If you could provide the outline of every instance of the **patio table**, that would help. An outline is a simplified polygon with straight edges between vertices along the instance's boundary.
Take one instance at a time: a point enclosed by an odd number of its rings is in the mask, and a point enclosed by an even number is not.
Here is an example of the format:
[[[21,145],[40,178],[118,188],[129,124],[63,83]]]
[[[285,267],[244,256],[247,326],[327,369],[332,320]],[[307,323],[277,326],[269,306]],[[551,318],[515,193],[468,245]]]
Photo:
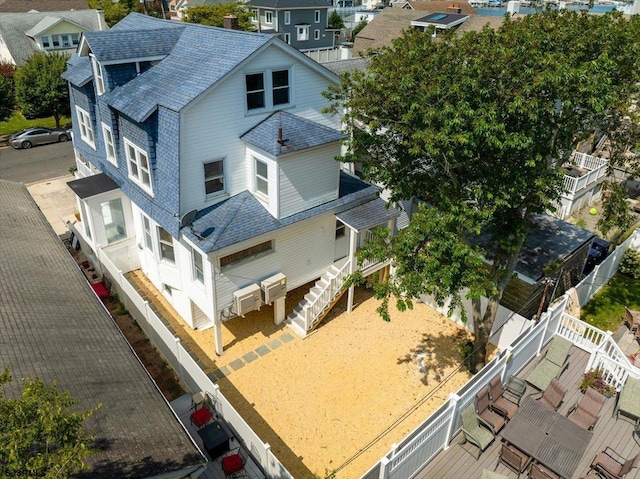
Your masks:
[[[205,449],[210,456],[214,460],[229,450],[229,436],[222,425],[218,421],[214,421],[197,431],[198,435],[202,438]]]
[[[504,429],[502,434],[504,439],[559,475],[564,478],[570,479],[574,473],[592,437],[592,432],[583,429],[562,415],[546,407],[538,401],[527,396],[518,411]]]

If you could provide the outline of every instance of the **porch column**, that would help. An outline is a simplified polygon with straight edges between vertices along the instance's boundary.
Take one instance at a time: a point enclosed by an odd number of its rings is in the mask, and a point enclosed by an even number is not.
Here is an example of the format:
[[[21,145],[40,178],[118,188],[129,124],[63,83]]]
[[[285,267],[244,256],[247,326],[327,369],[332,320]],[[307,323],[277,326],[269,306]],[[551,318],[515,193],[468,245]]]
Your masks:
[[[355,255],[357,244],[357,239],[358,235],[356,230],[350,227],[349,228],[350,235],[349,238],[349,257],[350,259],[349,274],[351,274],[355,271],[356,265],[356,260]],[[353,306],[353,299],[355,287],[352,283],[348,290],[348,296],[347,313],[351,313]]]
[[[214,337],[215,351],[218,356],[221,356],[223,352],[222,333],[221,326],[222,324],[216,313],[216,317],[214,321]]]

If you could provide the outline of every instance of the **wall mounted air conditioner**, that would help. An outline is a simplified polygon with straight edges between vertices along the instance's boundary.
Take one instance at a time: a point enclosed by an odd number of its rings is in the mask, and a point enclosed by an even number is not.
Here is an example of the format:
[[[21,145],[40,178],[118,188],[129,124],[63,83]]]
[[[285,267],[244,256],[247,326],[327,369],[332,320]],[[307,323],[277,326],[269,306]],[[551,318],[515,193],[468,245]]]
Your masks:
[[[243,316],[247,313],[255,310],[259,310],[262,304],[261,289],[259,285],[255,283],[244,288],[238,290],[233,293],[234,300],[233,301],[233,312],[238,315]]]
[[[261,282],[262,296],[264,303],[271,304],[275,300],[285,296],[286,294],[286,275],[279,273],[266,279]]]

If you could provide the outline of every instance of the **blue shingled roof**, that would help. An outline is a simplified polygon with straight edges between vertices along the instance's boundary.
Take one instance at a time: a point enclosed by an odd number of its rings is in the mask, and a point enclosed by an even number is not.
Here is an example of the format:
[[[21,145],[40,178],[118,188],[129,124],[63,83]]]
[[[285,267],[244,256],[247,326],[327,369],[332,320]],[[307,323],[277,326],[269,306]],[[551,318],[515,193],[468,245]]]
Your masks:
[[[142,122],[160,105],[173,110],[179,111],[269,41],[276,41],[270,35],[238,31],[192,24],[182,24],[131,13],[109,31],[95,32],[87,36],[88,45],[100,61],[168,55],[154,66],[134,79],[110,92],[105,97],[109,105],[136,121]],[[167,85],[179,85],[169,96],[166,92]]]
[[[280,111],[273,114],[243,135],[241,137],[245,142],[275,156],[286,154],[306,149],[337,141],[345,137],[340,131],[287,112]],[[283,145],[278,142],[279,128],[282,128]]]
[[[72,56],[67,62],[67,69],[61,76],[72,84],[78,86],[82,86],[92,79],[93,75],[92,66],[89,57],[84,57]]]
[[[113,30],[106,32],[87,32],[84,37],[97,60],[101,62],[110,62],[116,60],[123,60],[155,57],[168,55],[175,45],[186,26],[180,25],[167,26],[160,36],[156,29],[127,30]],[[101,33],[109,33],[102,36]]]
[[[207,253],[218,250],[231,245],[278,229],[331,210],[342,211],[374,198],[378,195],[379,189],[341,171],[339,195],[337,199],[282,219],[275,219],[250,192],[245,191],[211,207],[198,212],[191,226],[181,229],[182,233],[199,247],[203,252]]]

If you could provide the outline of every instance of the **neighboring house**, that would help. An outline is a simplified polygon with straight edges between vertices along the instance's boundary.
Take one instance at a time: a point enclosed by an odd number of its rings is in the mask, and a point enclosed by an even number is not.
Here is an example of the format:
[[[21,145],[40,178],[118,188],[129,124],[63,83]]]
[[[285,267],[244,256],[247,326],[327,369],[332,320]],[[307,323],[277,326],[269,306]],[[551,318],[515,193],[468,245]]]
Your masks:
[[[328,10],[331,6],[329,2],[324,0],[249,0],[246,5],[251,9],[253,16],[253,21],[260,32],[276,34],[286,43],[291,45],[301,51],[308,51],[335,48],[335,30],[328,27]]]
[[[503,17],[478,15],[469,11],[473,9],[465,1],[453,7],[451,3],[438,1],[425,1],[423,2],[411,2],[420,5],[421,9],[403,8],[394,7],[384,9],[358,33],[354,40],[353,57],[365,55],[368,49],[378,50],[383,47],[390,46],[393,39],[401,37],[404,31],[410,28],[422,28],[434,25],[436,29],[455,28],[457,35],[467,31],[478,31],[487,26],[494,28],[498,27],[505,21]],[[433,16],[440,17],[439,20],[434,20]]]
[[[86,10],[15,13],[1,13],[0,18],[0,62],[8,62],[19,66],[23,64],[36,52],[42,51],[49,52],[66,52],[70,54],[74,52],[79,44],[82,33],[89,31],[104,30],[108,28],[101,10]]]
[[[186,431],[75,263],[23,184],[0,180],[0,271],[0,369],[9,368],[13,381],[2,387],[5,398],[20,397],[21,378],[40,378],[48,385],[55,381],[59,392],[69,391],[71,396],[79,401],[78,410],[87,410],[102,405],[83,424],[94,438],[95,453],[86,460],[89,468],[72,476],[78,478],[104,479],[111,478],[195,478],[203,472],[207,461]]]
[[[423,0],[421,1],[409,1],[403,4],[402,8],[410,10],[428,12],[447,12],[468,15],[472,15],[477,13],[475,9],[466,1],[453,1],[455,2],[439,0]]]
[[[230,0],[169,0],[168,5],[169,17],[173,20],[183,20],[185,14],[187,9],[194,6],[216,5],[217,4],[228,3]]]
[[[321,94],[328,86],[339,84],[337,76],[272,35],[245,32],[160,20],[132,13],[108,31],[87,33],[64,75],[70,85],[78,179],[68,184],[76,193],[82,220],[79,229],[93,261],[99,248],[124,272],[140,268],[192,328],[215,328],[216,352],[222,354],[221,322],[248,313],[264,304],[274,304],[274,322],[288,321],[294,330],[303,336],[317,324],[342,291],[343,278],[356,267],[354,252],[376,226],[395,227],[396,210],[386,208],[377,188],[341,171],[341,164],[334,159],[341,151],[340,117],[322,114],[326,101]],[[285,292],[322,277],[295,311],[284,311]],[[368,274],[388,264],[368,264],[360,267]]]

